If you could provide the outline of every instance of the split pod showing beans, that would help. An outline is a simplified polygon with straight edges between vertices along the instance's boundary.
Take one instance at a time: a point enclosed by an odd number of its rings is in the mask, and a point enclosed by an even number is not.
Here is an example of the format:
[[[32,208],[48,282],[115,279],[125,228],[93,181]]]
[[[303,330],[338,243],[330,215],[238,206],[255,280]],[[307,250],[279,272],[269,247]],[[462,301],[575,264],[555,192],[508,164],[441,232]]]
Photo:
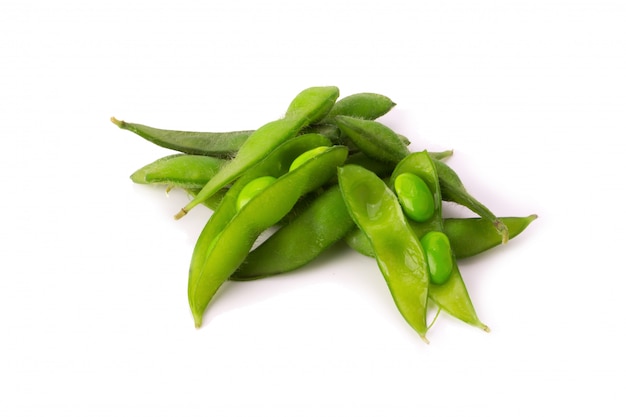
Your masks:
[[[336,86],[317,86],[304,89],[291,100],[282,118],[270,121],[255,130],[246,129],[226,132],[205,132],[164,129],[110,118],[115,125],[173,153],[142,166],[130,176],[136,184],[184,189],[192,199],[175,216],[178,220],[197,205],[209,207],[209,216],[192,252],[188,281],[188,300],[195,326],[200,327],[213,298],[227,280],[247,281],[280,274],[297,275],[298,268],[314,264],[322,253],[344,245],[375,260],[372,273],[381,274],[400,314],[425,342],[431,325],[427,319],[429,310],[434,307],[461,321],[484,330],[490,330],[478,317],[460,272],[459,260],[475,256],[505,243],[519,235],[536,219],[537,215],[498,217],[483,203],[468,192],[459,175],[444,160],[452,155],[451,151],[412,151],[410,140],[377,119],[394,109],[396,103],[384,95],[366,92],[341,97]],[[443,200],[464,206],[480,217],[448,218],[444,209]]]

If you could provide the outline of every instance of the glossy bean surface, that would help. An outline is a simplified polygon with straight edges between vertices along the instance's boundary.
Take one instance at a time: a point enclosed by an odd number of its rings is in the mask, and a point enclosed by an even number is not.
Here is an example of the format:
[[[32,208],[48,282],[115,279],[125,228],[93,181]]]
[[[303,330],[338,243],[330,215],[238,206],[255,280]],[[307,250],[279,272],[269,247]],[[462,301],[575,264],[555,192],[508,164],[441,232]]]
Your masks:
[[[430,275],[431,283],[439,285],[444,284],[449,279],[454,267],[454,261],[451,250],[450,243],[447,237],[444,233],[437,231],[430,231],[423,236],[420,240],[426,254]]]
[[[393,183],[395,192],[406,215],[412,220],[418,222],[423,222],[429,220],[435,214],[435,206],[432,193],[427,184],[418,176],[412,173],[407,172],[401,174],[396,177]]]
[[[249,182],[242,188],[237,197],[236,205],[236,209],[240,210],[251,200],[269,186],[276,181],[276,178],[272,176],[263,176],[255,179]]]

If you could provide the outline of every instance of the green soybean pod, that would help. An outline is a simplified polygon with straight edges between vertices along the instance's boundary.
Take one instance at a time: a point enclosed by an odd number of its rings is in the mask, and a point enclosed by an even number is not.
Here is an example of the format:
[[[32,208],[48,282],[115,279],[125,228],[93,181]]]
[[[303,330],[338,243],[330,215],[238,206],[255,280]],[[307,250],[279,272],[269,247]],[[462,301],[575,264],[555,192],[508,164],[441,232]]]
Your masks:
[[[239,267],[245,259],[257,238],[261,233],[281,220],[294,206],[302,196],[318,188],[336,174],[337,167],[344,162],[348,152],[346,147],[334,146],[296,169],[285,174],[279,178],[239,210],[216,236],[201,234],[196,244],[206,249],[200,252],[194,249],[194,254],[200,257],[199,262],[193,259],[189,273],[188,292],[189,302],[196,327],[201,327],[204,313],[209,303],[219,288]]]
[[[255,131],[251,130],[224,132],[193,132],[176,130],[160,129],[141,124],[122,121],[112,117],[110,120],[120,128],[132,132],[149,141],[161,147],[189,154],[214,156],[225,158],[235,155],[239,149],[248,138]]]
[[[180,210],[174,219],[180,219],[190,210],[211,196],[221,188],[237,179],[245,171],[265,157],[280,144],[293,137],[304,127],[323,116],[329,111],[339,94],[339,90],[335,87],[315,87],[304,90],[292,101],[284,118],[269,123],[256,130],[241,147],[235,158],[227,163],[205,186],[195,198]]]
[[[360,119],[346,116],[336,116],[335,121],[341,130],[354,144],[360,150],[369,157],[385,162],[396,163],[409,154],[410,152],[407,146],[401,138],[391,129],[385,125],[377,121]]]
[[[339,88],[332,86],[325,87],[310,87],[300,92],[292,101],[289,105],[284,117],[287,119],[294,119],[303,120],[303,127],[314,124],[324,118],[331,110],[339,96]]]
[[[135,171],[130,177],[132,181],[138,184],[160,184],[167,185],[171,187],[192,188],[201,188],[221,169],[225,162],[224,160],[214,157],[199,155],[176,154],[161,158]]]
[[[437,231],[430,231],[423,236],[420,241],[425,251],[430,273],[430,278],[432,283],[439,285],[446,283],[450,277],[454,267],[454,261],[448,237],[444,233]]]
[[[334,105],[326,117],[323,122],[332,122],[336,116],[346,116],[370,120],[376,119],[388,113],[396,104],[389,97],[374,93],[364,92],[350,95],[340,99]]]
[[[358,165],[346,165],[338,169],[339,185],[348,211],[356,225],[364,232],[371,244],[380,270],[384,277],[395,303],[401,314],[422,339],[427,342],[426,336],[427,328],[426,319],[429,285],[429,272],[424,252],[419,241],[408,225],[393,191],[388,188],[384,181],[375,174]]]
[[[478,327],[486,331],[490,330],[478,317],[456,262],[454,260],[452,272],[445,283],[438,285],[430,285],[428,294],[430,299],[452,316],[471,325]],[[411,228],[419,238],[431,231],[443,232],[442,203],[439,178],[434,161],[427,152],[423,151],[410,154],[398,163],[391,177],[392,182],[402,173],[409,172],[419,176],[427,183],[434,197],[435,205],[435,214],[428,222],[413,223],[417,226]]]
[[[423,222],[429,220],[435,214],[435,206],[433,194],[427,184],[419,176],[409,172],[405,172],[395,177],[393,184],[395,192],[406,215],[412,220],[418,222]]]

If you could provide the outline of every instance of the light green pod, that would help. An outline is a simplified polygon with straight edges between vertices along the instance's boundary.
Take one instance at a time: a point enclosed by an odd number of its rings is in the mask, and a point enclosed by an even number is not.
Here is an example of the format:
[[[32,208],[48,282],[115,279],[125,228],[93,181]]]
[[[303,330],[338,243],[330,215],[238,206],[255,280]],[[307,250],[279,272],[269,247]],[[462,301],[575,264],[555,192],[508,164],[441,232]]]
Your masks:
[[[225,163],[224,160],[209,156],[197,155],[176,154],[161,158],[135,171],[130,177],[133,182],[139,184],[163,184],[172,187],[195,188],[202,188],[222,167]]]
[[[412,220],[418,222],[423,222],[429,220],[434,214],[435,210],[434,199],[431,190],[422,178],[410,172],[405,172],[396,177],[394,183],[394,188],[404,212]]]
[[[430,274],[430,281],[434,284],[440,285],[446,283],[450,277],[454,267],[454,261],[449,240],[445,233],[435,231],[431,231],[424,235],[420,240],[425,252]]]
[[[328,146],[321,146],[307,151],[298,156],[292,163],[290,166],[289,171],[292,171],[300,166],[317,155],[321,154],[329,148]]]
[[[262,176],[251,181],[246,184],[242,189],[238,195],[236,203],[237,212],[249,202],[249,201],[260,193],[270,185],[276,181],[276,178],[272,176]]]

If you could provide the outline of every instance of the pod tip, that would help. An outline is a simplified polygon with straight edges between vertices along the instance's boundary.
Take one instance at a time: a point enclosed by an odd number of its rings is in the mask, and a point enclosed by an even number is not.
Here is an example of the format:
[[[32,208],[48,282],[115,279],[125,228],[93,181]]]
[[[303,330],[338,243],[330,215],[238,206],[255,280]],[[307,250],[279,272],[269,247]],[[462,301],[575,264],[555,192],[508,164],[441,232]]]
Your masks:
[[[192,311],[192,313],[194,321],[194,325],[196,329],[198,329],[202,326],[203,318],[203,314],[199,312],[195,311]]]

